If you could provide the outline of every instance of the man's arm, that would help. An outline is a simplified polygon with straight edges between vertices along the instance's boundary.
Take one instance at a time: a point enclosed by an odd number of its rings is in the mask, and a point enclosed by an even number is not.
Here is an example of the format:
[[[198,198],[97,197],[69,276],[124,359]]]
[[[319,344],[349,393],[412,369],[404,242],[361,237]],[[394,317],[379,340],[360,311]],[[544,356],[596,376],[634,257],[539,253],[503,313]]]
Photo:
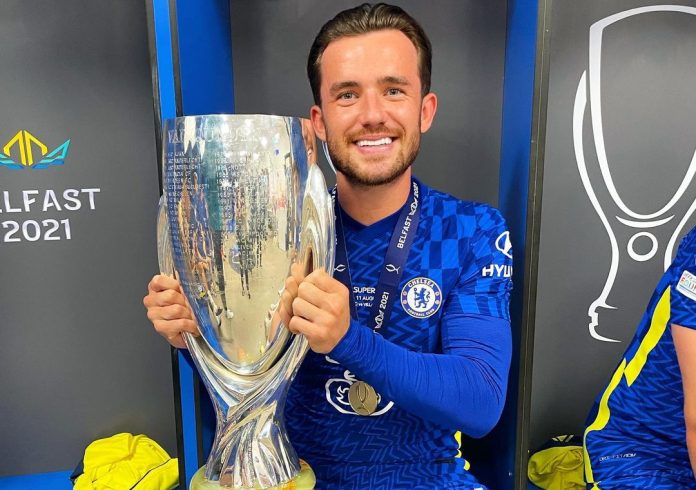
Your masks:
[[[672,334],[682,377],[682,381],[684,394],[684,414],[686,430],[686,438],[691,466],[696,474],[696,330],[678,325],[672,324]]]
[[[461,431],[473,437],[481,437],[491,430],[497,421],[503,408],[511,353],[511,337],[509,323],[506,319],[460,312],[447,315],[443,321],[443,353],[418,353],[397,345],[376,334],[369,328],[350,319],[349,297],[347,288],[322,270],[312,272],[299,286],[297,298],[292,302],[293,316],[288,326],[292,332],[305,335],[312,350],[329,356],[370,384],[382,395],[418,416],[446,427]]]
[[[374,334],[371,329],[350,319],[349,296],[347,288],[323,271],[314,271],[299,285],[297,298],[293,302],[293,317],[288,325],[292,332],[304,334],[314,352],[325,353],[374,387],[382,395],[418,416],[448,428],[459,430],[473,437],[481,437],[491,430],[497,421],[504,405],[511,354],[511,338],[508,309],[510,291],[512,286],[509,275],[512,266],[511,251],[504,221],[497,210],[482,206],[476,209],[476,232],[471,240],[459,240],[459,257],[466,257],[459,282],[449,294],[445,304],[440,327],[443,353],[421,353],[411,351]]]
[[[670,318],[672,335],[682,379],[684,398],[684,418],[688,451],[692,469],[696,472],[696,291],[692,279],[696,272],[694,257],[696,257],[696,228],[693,228],[682,241],[669,271],[672,276],[670,300]]]
[[[418,353],[397,345],[374,333],[366,326],[353,321],[346,336],[329,355],[376,388],[379,393],[408,411],[444,427],[460,430],[471,437],[483,437],[497,424],[504,405],[511,352],[511,338],[509,322],[503,319],[470,314],[447,317],[442,326],[448,338],[443,338],[443,353]]]

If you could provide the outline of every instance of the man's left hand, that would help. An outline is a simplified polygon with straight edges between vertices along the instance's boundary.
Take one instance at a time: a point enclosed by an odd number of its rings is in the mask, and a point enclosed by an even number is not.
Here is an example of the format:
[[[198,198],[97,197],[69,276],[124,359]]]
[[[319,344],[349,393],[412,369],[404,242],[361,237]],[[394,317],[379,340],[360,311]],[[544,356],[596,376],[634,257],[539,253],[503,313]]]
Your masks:
[[[304,335],[308,340],[310,348],[316,353],[325,354],[333,350],[347,332],[350,324],[350,295],[346,287],[323,270],[315,270],[310,274],[299,284],[297,296],[292,303],[293,316],[288,325],[289,330],[295,333]]]

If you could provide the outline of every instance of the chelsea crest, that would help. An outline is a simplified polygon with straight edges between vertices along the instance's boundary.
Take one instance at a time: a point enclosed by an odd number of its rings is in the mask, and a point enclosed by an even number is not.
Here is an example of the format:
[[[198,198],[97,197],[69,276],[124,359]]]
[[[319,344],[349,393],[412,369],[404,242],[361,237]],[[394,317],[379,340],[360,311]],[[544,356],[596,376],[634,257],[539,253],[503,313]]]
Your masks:
[[[442,302],[442,293],[438,284],[434,281],[425,277],[418,277],[408,281],[401,291],[401,304],[405,312],[415,318],[421,319],[430,317],[438,311]]]

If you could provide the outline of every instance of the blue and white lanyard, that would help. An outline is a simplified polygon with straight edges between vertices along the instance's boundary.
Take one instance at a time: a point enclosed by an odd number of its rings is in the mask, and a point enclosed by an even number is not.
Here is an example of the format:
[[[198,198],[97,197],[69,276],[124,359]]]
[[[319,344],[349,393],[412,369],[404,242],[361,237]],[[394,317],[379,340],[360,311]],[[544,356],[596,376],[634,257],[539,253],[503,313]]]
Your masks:
[[[370,311],[371,328],[378,332],[389,319],[398,288],[419,223],[420,213],[419,187],[417,181],[413,180],[407,203],[402,209],[396,222],[380,274],[373,301]],[[338,203],[336,186],[332,191],[335,215],[337,221],[336,232],[337,243],[336,250],[336,262],[334,277],[348,287],[351,300],[351,316],[354,320],[358,320],[357,308],[353,290],[345,238],[340,208]]]

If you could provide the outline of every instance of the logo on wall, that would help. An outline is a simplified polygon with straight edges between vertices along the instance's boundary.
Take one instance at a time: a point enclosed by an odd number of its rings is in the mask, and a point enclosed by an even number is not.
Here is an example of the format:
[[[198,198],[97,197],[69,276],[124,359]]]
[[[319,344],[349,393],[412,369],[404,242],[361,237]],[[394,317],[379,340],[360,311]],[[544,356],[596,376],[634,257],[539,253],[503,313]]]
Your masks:
[[[696,171],[696,151],[692,156],[689,166],[678,187],[671,195],[663,196],[665,204],[654,212],[640,213],[629,207],[619,194],[612,176],[606,150],[602,113],[603,98],[601,84],[603,34],[606,28],[622,20],[638,15],[660,12],[673,12],[696,16],[696,8],[676,5],[654,5],[624,11],[605,18],[593,24],[589,32],[589,67],[581,75],[576,92],[573,113],[573,132],[574,150],[578,169],[583,186],[608,235],[611,248],[611,262],[603,290],[588,308],[590,334],[594,339],[607,342],[620,342],[599,333],[601,309],[616,309],[608,299],[619,271],[624,263],[632,261],[643,263],[653,260],[662,260],[662,267],[666,270],[671,262],[675,244],[685,225],[696,209],[696,190],[692,185]],[[588,96],[591,128],[599,172],[588,170],[583,139],[584,119],[587,108]],[[597,191],[610,197],[603,206],[598,198]],[[651,184],[645,181],[645,188]],[[663,237],[662,243],[657,237]]]
[[[71,225],[70,214],[77,212],[96,211],[97,196],[102,190],[98,187],[82,187],[59,189],[46,188],[14,189],[10,186],[0,191],[0,245],[20,243],[70,240],[74,237]],[[2,148],[0,155],[0,166],[15,170],[27,168],[40,169],[58,165],[63,165],[69,149],[70,140],[67,140],[55,149],[49,152],[48,147],[27,130],[19,130]]]
[[[10,169],[16,170],[29,168],[34,169],[41,169],[57,165],[63,165],[68,153],[70,143],[69,139],[53,150],[49,152],[48,147],[27,130],[20,130],[4,145],[0,154],[0,165]],[[14,160],[10,155],[17,155]]]

